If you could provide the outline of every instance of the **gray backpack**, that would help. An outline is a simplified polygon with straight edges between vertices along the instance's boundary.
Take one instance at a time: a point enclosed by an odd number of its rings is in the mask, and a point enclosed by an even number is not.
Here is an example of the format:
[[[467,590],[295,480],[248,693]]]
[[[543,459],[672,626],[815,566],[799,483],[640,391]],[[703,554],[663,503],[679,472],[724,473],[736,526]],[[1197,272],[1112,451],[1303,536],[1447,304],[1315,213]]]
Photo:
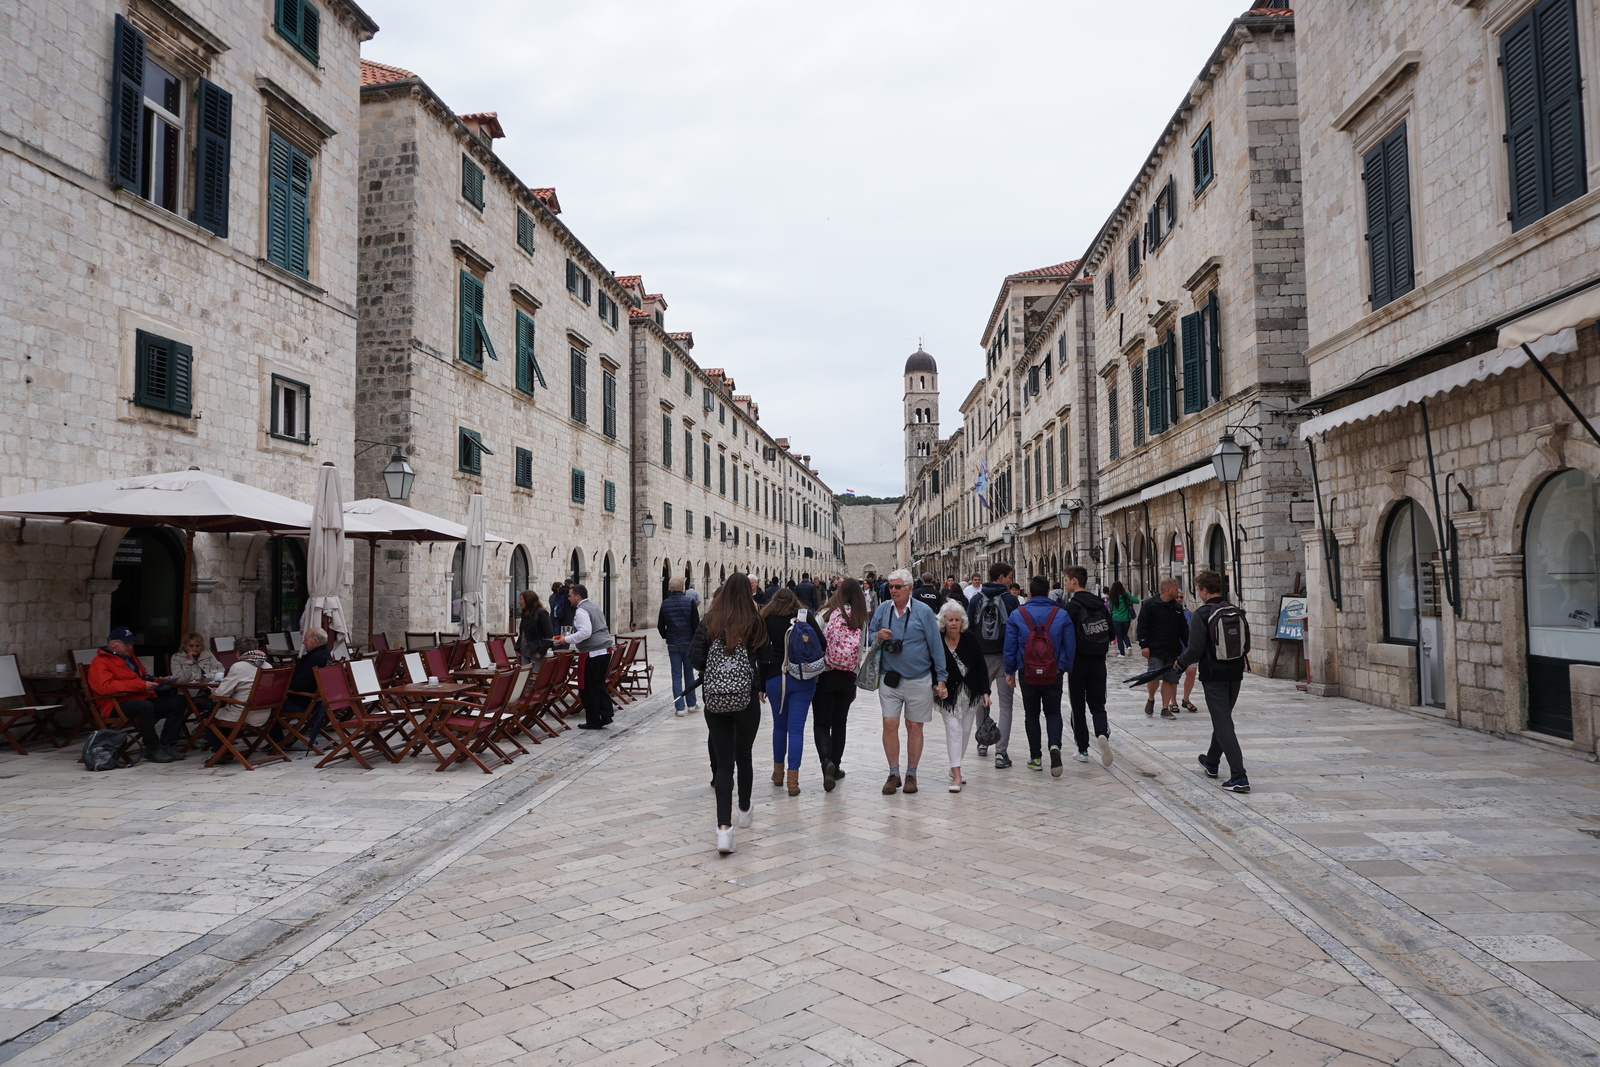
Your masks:
[[[701,686],[706,712],[716,714],[730,714],[742,711],[749,707],[754,694],[755,672],[749,649],[741,645],[731,652],[727,652],[720,638],[713,642],[707,652],[706,666]]]
[[[86,739],[82,750],[81,759],[87,771],[104,771],[135,766],[142,758],[142,748],[135,735],[125,731],[113,730],[94,730]]]

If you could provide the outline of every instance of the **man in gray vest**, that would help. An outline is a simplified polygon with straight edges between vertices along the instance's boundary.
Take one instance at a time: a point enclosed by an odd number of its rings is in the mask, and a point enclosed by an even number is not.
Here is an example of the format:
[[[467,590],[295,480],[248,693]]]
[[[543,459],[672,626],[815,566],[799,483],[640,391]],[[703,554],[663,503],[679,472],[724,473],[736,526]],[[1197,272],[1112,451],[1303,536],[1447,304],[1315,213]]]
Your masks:
[[[606,680],[611,659],[612,639],[605,616],[599,607],[587,598],[587,588],[580,583],[569,587],[568,599],[574,610],[572,633],[556,637],[553,642],[575,648],[584,659],[583,685],[581,697],[585,712],[585,721],[579,724],[580,729],[601,729],[613,720],[613,706],[606,684]]]

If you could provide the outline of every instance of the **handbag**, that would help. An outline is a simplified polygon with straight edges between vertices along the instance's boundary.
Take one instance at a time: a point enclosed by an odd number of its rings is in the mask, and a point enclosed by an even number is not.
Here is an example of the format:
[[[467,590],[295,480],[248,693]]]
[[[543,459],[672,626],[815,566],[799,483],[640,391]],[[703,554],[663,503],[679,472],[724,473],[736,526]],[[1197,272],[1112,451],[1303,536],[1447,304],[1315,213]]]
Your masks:
[[[979,746],[990,747],[997,745],[1000,739],[1000,732],[998,726],[990,715],[988,708],[984,708],[981,720],[975,731],[974,740]]]
[[[881,649],[875,636],[872,640],[863,644],[859,663],[856,672],[856,685],[859,689],[871,692],[879,689],[881,682]]]

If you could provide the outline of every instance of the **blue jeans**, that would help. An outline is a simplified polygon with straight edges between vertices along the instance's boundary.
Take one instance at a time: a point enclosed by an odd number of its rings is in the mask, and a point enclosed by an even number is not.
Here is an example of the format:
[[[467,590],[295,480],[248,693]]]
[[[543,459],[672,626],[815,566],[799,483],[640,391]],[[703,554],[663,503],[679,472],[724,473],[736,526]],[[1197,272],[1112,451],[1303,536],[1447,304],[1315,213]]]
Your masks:
[[[799,769],[805,745],[805,729],[810,703],[816,687],[815,679],[802,681],[780,673],[766,683],[766,691],[773,716],[773,758],[775,763],[785,763],[789,770]]]
[[[684,690],[694,685],[694,669],[689,659],[689,646],[668,645],[667,648],[670,666],[675,710],[691,709],[695,707],[695,695],[692,691],[685,699],[683,695]]]

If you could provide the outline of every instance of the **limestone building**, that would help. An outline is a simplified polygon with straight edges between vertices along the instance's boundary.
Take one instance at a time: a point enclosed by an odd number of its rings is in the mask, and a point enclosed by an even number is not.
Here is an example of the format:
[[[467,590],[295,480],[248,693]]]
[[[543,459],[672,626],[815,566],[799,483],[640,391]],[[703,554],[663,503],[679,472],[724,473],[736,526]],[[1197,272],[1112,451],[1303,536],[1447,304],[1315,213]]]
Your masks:
[[[1486,3],[1374,5],[1357,21],[1322,4],[1297,14],[1300,41],[1300,124],[1305,157],[1306,260],[1311,294],[1307,358],[1313,392],[1301,432],[1314,448],[1320,493],[1317,529],[1303,529],[1312,574],[1309,642],[1315,688],[1594,754],[1600,673],[1600,610],[1596,590],[1600,445],[1595,436],[1600,392],[1600,345],[1593,322],[1600,313],[1600,107],[1591,84],[1600,14],[1593,0],[1495,0]]]
[[[1217,569],[1228,578],[1235,600],[1248,611],[1266,654],[1251,659],[1258,671],[1270,664],[1270,636],[1282,596],[1294,592],[1305,569],[1302,535],[1312,516],[1310,470],[1291,412],[1306,396],[1306,297],[1296,105],[1296,49],[1293,14],[1279,9],[1252,9],[1233,20],[1082,260],[1081,274],[1094,277],[1093,372],[1097,384],[1097,510],[1102,578],[1123,581],[1134,596],[1154,595],[1161,578],[1176,577],[1187,592],[1200,568]],[[1225,436],[1245,452],[1242,471],[1231,487],[1218,482],[1211,456]]]
[[[680,576],[709,596],[729,573],[744,572],[760,579],[797,580],[804,574],[833,576],[844,569],[843,531],[832,492],[811,465],[811,456],[794,453],[787,437],[774,437],[761,425],[757,401],[736,391],[735,378],[723,367],[703,368],[693,356],[693,334],[666,330],[667,302],[661,294],[648,294],[639,276],[618,278],[634,305],[629,322],[631,345],[630,397],[632,514],[630,552],[636,561],[631,600],[634,625],[652,628],[669,579]]]
[[[0,300],[9,349],[0,366],[0,415],[8,434],[0,455],[0,495],[195,466],[298,499],[310,499],[317,465],[330,459],[348,473],[353,456],[359,47],[378,27],[349,0],[285,0],[275,5],[221,0],[198,7],[148,0],[10,5],[0,58],[8,105],[0,122],[0,178],[5,200],[0,239],[6,281]],[[113,623],[134,628],[140,653],[169,653],[181,641],[183,541],[169,532],[0,519],[0,646],[19,653],[24,669],[48,667],[71,649],[98,646]],[[303,555],[296,541],[199,533],[194,540],[192,624],[212,634],[284,629],[297,622],[303,600]]]
[[[510,630],[516,594],[531,586],[546,598],[552,581],[581,580],[610,619],[626,619],[632,573],[630,463],[630,314],[640,297],[617,279],[561,220],[555,190],[530,188],[497,157],[493,143],[505,135],[495,112],[457,114],[419,76],[397,67],[362,61],[361,116],[359,331],[355,406],[357,435],[368,443],[358,455],[358,495],[382,495],[381,471],[397,448],[417,471],[411,505],[464,523],[472,494],[483,493],[489,534],[506,540],[486,551],[486,600],[491,630]],[[377,566],[376,629],[390,633],[447,628],[459,620],[460,548],[385,542]],[[366,568],[360,566],[356,618],[366,619]]]
[[[933,453],[939,439],[938,376],[936,361],[919,346],[918,350],[907,358],[903,373],[904,380],[903,401],[905,427],[906,485],[910,486]]]
[[[895,520],[898,504],[843,505],[838,510],[841,518],[844,553],[844,573],[859,579],[869,575],[883,577],[906,562],[897,560],[895,549]]]

